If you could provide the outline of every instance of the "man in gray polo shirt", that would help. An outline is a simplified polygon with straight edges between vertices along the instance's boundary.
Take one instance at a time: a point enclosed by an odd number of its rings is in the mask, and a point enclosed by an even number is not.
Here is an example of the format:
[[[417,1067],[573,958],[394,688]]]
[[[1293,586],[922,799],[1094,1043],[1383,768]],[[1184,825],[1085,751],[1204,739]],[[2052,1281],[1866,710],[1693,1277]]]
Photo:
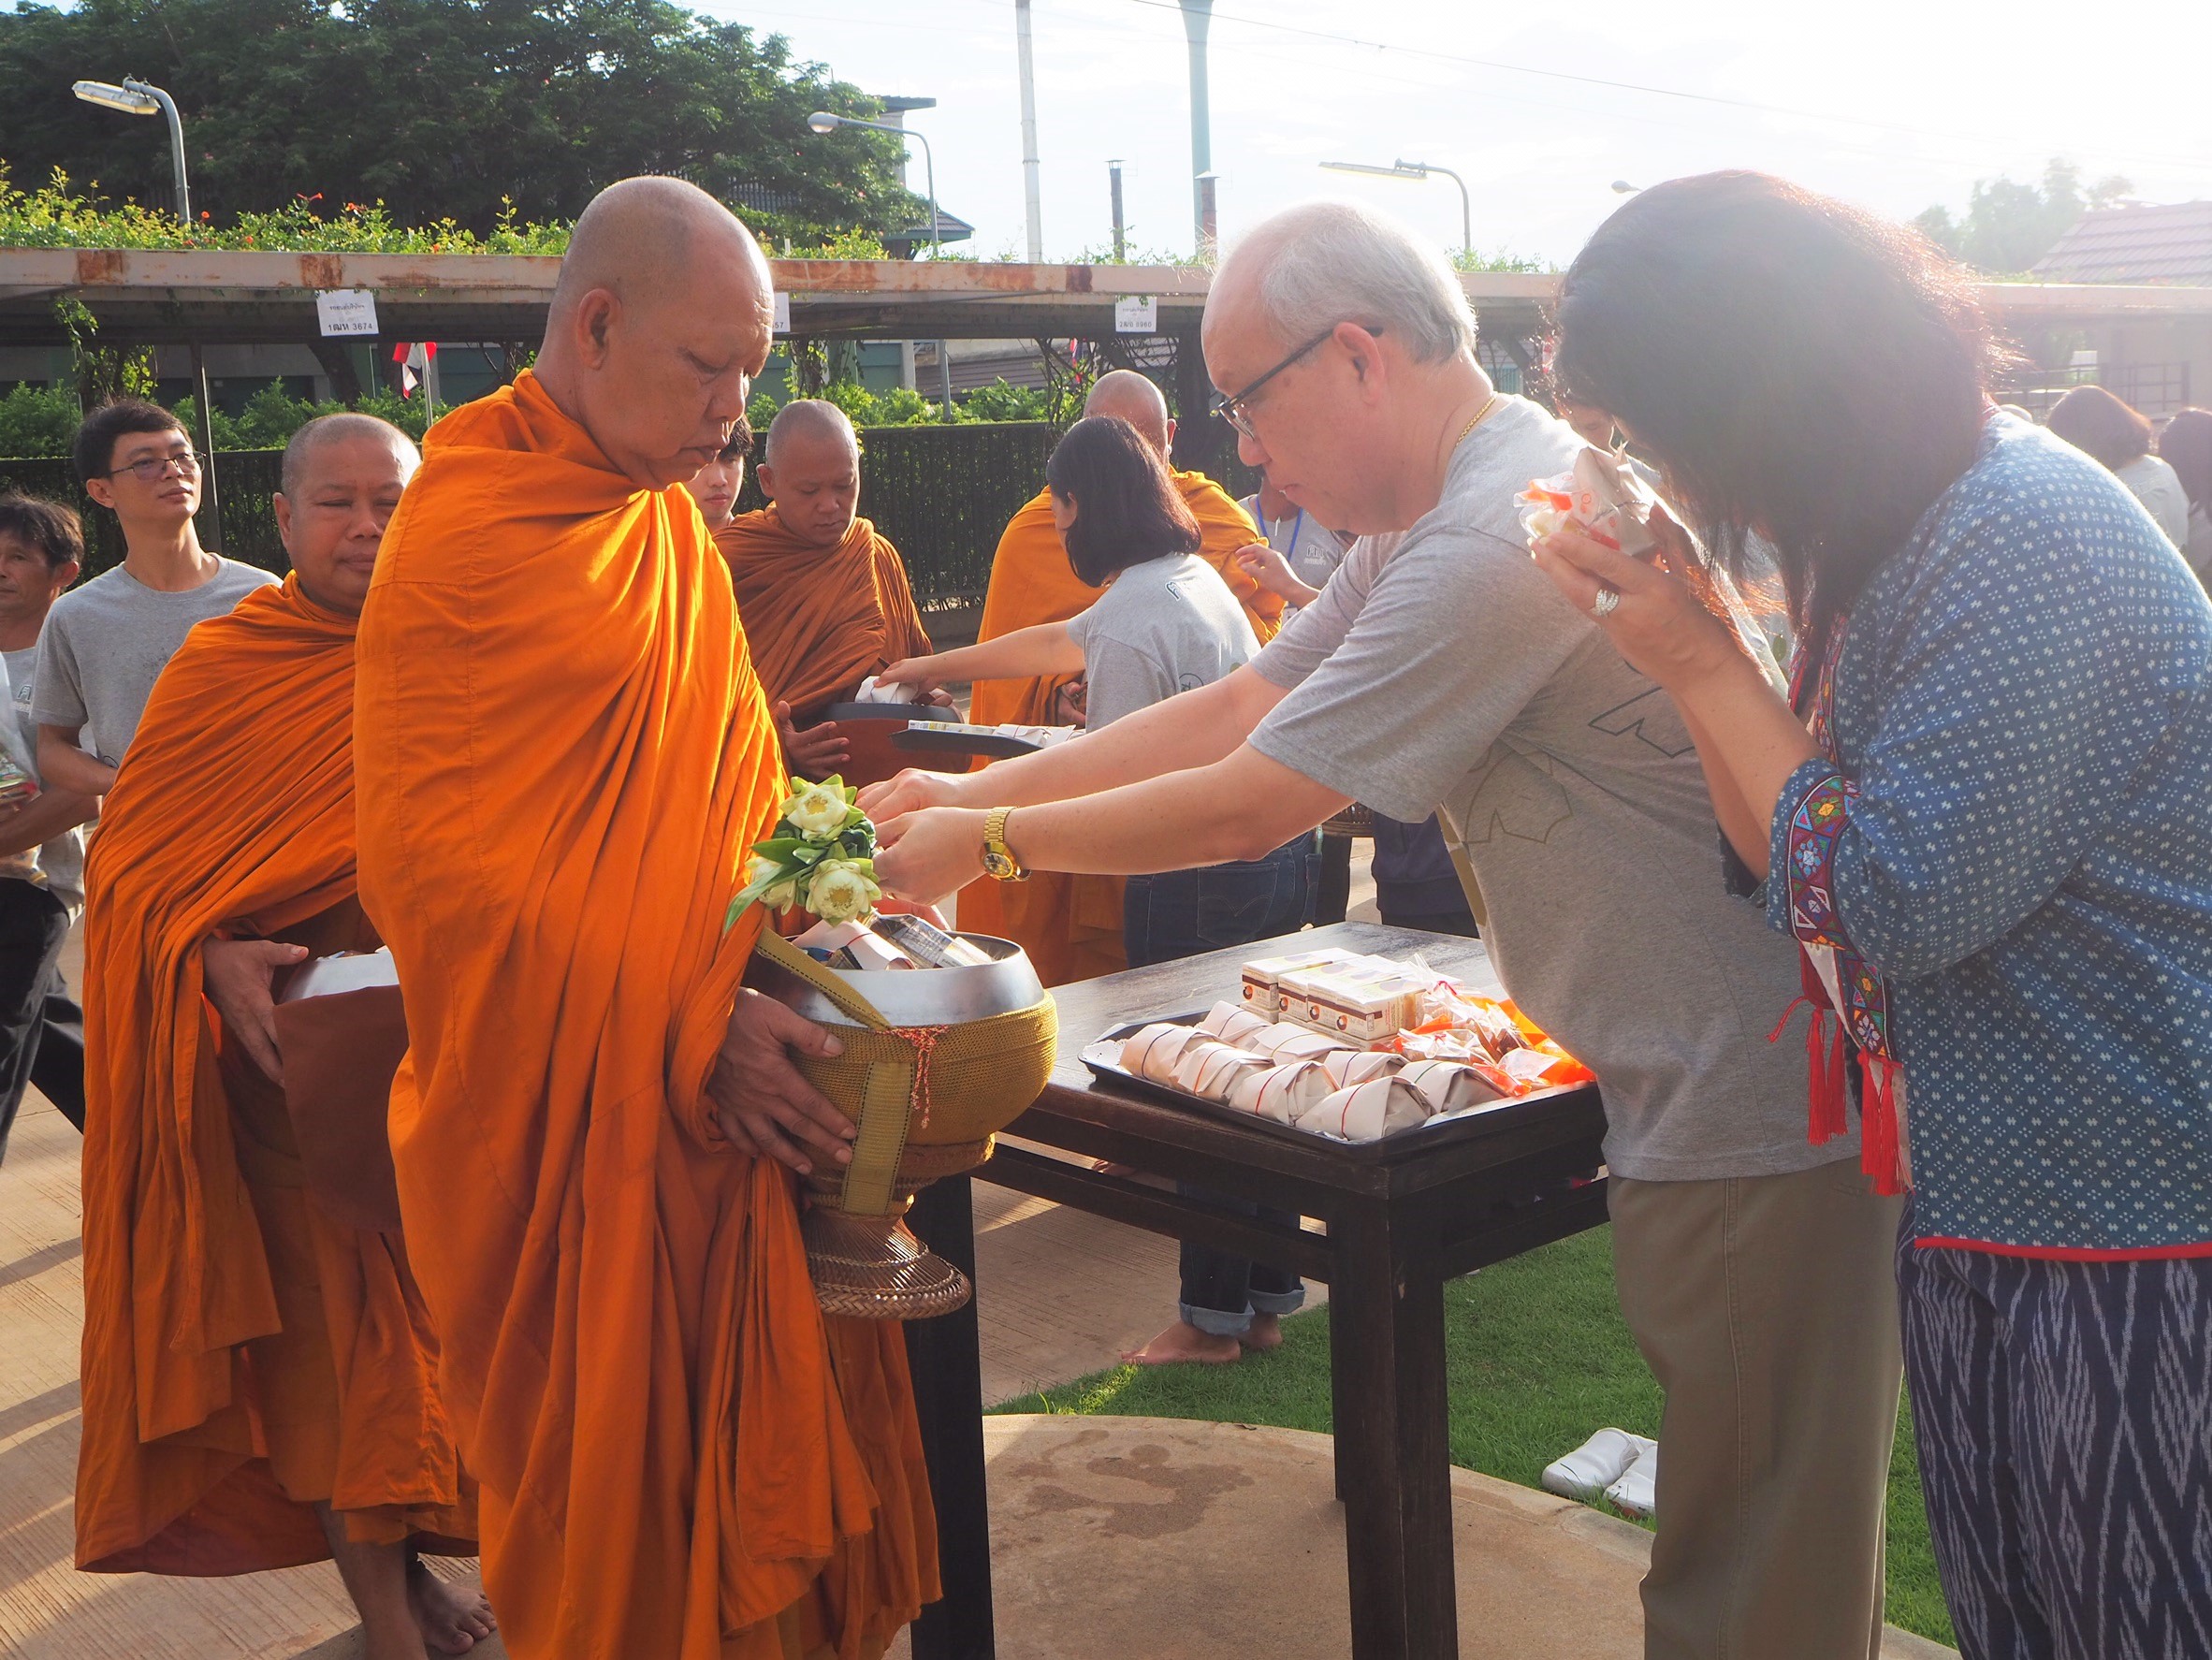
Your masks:
[[[1869,1194],[1851,1141],[1809,1145],[1802,1049],[1766,1038],[1798,989],[1795,954],[1749,905],[1724,893],[1713,815],[1695,750],[1666,694],[1626,664],[1528,559],[1513,500],[1531,478],[1563,471],[1581,441],[1535,404],[1495,393],[1473,357],[1473,319],[1448,267],[1387,219],[1326,203],[1276,215],[1224,262],[1209,297],[1203,345],[1245,456],[1311,514],[1365,534],[1405,531],[1394,554],[1362,553],[1246,668],[1072,744],[969,775],[906,775],[864,800],[884,827],[878,876],[905,896],[941,896],[980,873],[986,809],[1013,805],[1003,839],[1021,864],[1052,870],[1129,874],[1253,856],[1358,799],[1400,819],[1440,810],[1472,882],[1499,974],[1523,1009],[1597,1070],[1607,1107],[1616,1272],[1624,1315],[1667,1395],[1657,1493],[1662,1525],[1644,1591],[1649,1657],[1770,1654],[1855,1660],[1878,1651],[1882,1621],[1882,1517],[1900,1368],[1889,1263],[1898,1204]]]

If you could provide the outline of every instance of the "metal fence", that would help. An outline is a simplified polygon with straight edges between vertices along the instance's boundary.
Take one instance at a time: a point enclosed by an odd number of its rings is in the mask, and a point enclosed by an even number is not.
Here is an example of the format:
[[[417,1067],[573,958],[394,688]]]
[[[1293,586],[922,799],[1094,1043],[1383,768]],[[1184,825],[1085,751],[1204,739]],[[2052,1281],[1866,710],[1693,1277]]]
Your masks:
[[[985,591],[998,535],[1012,514],[1042,487],[1046,460],[1060,432],[1048,422],[874,428],[865,430],[860,508],[901,551],[918,599],[925,610],[954,609],[978,604]],[[275,529],[270,499],[279,482],[282,451],[226,451],[217,457],[224,553],[281,574],[289,568]],[[84,517],[88,539],[88,575],[106,570],[123,558],[121,535],[112,515],[90,503],[65,458],[0,459],[0,489],[14,489],[75,505]],[[748,512],[764,504],[749,471],[738,507]],[[1226,483],[1240,495],[1253,488],[1240,465]]]

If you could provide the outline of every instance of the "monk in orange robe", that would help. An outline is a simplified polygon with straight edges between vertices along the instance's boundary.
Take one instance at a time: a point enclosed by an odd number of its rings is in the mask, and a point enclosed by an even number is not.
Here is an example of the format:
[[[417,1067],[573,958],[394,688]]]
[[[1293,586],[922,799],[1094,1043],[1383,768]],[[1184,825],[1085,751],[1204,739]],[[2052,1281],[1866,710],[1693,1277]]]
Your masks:
[[[796,400],[784,406],[771,422],[758,479],[770,505],[735,518],[714,536],[728,564],[756,670],[774,709],[790,773],[816,780],[839,772],[850,746],[835,722],[818,720],[828,704],[853,700],[863,680],[895,661],[929,652],[931,647],[898,550],[856,511],[861,479],[858,437],[843,411],[824,400]]]
[[[418,1274],[442,1341],[441,1374],[463,1459],[481,1484],[484,1578],[517,1660],[876,1660],[937,1588],[934,1523],[899,1325],[823,1319],[804,1261],[792,1167],[850,1160],[851,1122],[798,1075],[791,1051],[835,1055],[831,1034],[740,984],[761,923],[758,908],[726,925],[749,845],[772,828],[785,787],[776,735],[720,559],[681,482],[721,448],[768,351],[772,299],[767,264],[746,228],[703,191],[671,179],[630,179],[601,193],[575,226],[534,371],[440,421],[389,536],[362,621],[357,703],[362,901],[397,958],[411,1042],[391,1099],[392,1154]]]
[[[80,1568],[222,1576],[334,1558],[360,1611],[372,1660],[463,1652],[493,1628],[481,1595],[448,1589],[414,1557],[416,1546],[473,1554],[475,1508],[434,1382],[437,1346],[400,1235],[344,1224],[308,1190],[284,1094],[271,1001],[272,977],[311,955],[376,945],[357,898],[353,724],[356,629],[381,537],[418,458],[402,433],[373,417],[344,414],[303,426],[287,450],[275,510],[294,574],[195,630],[161,675],[94,845],[88,875],[83,1430],[75,1514]]]
[[[1121,878],[1036,872],[1024,883],[975,883],[960,895],[960,923],[964,928],[1014,939],[1024,947],[1048,986],[1125,968]],[[987,640],[1030,626],[1071,619],[1102,592],[1075,577],[1052,519],[1049,491],[1041,490],[1009,521],[996,553],[978,638]],[[1235,561],[1237,550],[1265,538],[1240,506],[1215,482],[1201,473],[1174,471],[1170,475],[1201,528],[1201,556],[1215,566],[1242,604],[1260,642],[1271,639],[1280,624],[1285,601],[1265,590]],[[979,724],[1066,724],[1080,713],[1080,685],[1064,677],[1015,681],[980,680],[972,690],[969,721]],[[1176,426],[1156,384],[1132,371],[1113,371],[1099,378],[1085,400],[1085,415],[1114,415],[1128,421],[1166,461]]]

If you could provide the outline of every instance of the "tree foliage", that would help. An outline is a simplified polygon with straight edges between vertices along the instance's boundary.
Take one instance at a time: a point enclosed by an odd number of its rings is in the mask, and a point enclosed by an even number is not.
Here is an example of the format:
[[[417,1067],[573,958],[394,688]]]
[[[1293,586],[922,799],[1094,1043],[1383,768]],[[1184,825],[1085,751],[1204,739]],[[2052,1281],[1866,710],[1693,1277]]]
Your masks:
[[[1944,206],[1933,205],[1914,219],[1914,226],[1953,255],[1992,275],[2022,274],[2031,268],[2085,212],[2116,205],[2132,192],[2129,180],[2111,175],[2084,190],[2077,167],[2056,157],[2047,165],[2041,184],[2021,184],[2005,176],[1975,182],[1965,216],[1957,220]]]
[[[184,122],[194,201],[219,224],[318,198],[329,211],[382,204],[394,220],[494,235],[503,221],[572,221],[597,189],[643,171],[684,176],[733,204],[764,234],[813,242],[838,229],[890,235],[912,226],[922,210],[901,183],[902,148],[895,137],[850,127],[818,138],[804,124],[812,109],[872,116],[879,105],[818,65],[794,61],[784,39],[657,0],[85,0],[69,10],[21,1],[0,15],[0,109],[7,109],[4,153],[19,180],[43,180],[59,168],[113,198],[173,205],[165,124],[76,101],[72,80],[144,78],[172,94]]]

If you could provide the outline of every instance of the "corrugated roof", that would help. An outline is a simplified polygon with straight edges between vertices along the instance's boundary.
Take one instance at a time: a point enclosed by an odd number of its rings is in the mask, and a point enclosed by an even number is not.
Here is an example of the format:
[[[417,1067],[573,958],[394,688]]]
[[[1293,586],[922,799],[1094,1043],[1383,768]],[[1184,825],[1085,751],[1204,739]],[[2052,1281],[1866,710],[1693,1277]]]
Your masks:
[[[2212,200],[2176,204],[2123,207],[2089,212],[2070,228],[2032,269],[2032,275],[2048,281],[2073,283],[2212,284]]]

